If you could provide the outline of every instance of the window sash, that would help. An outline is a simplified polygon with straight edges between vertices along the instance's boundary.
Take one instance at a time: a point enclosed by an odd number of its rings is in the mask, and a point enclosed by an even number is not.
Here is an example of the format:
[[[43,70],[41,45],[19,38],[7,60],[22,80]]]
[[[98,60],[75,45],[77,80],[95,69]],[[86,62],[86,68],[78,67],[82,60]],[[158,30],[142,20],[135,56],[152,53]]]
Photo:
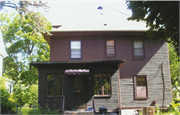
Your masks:
[[[61,74],[48,74],[46,78],[46,96],[49,97],[62,96],[62,95],[63,83],[62,85],[63,81],[63,75]]]
[[[107,57],[114,57],[115,55],[114,41],[115,40],[106,40],[106,49]]]
[[[110,74],[94,74],[94,95],[103,95],[101,96],[106,95],[111,95],[111,87],[110,78]]]
[[[134,58],[136,59],[140,59],[144,58],[144,54],[143,41],[137,40],[135,41],[134,42]]]
[[[81,41],[71,41],[71,59],[81,58]]]
[[[135,99],[147,99],[148,95],[147,86],[147,76],[143,75],[137,75],[139,76],[135,76],[134,79],[134,85],[135,89],[134,87],[135,91]]]

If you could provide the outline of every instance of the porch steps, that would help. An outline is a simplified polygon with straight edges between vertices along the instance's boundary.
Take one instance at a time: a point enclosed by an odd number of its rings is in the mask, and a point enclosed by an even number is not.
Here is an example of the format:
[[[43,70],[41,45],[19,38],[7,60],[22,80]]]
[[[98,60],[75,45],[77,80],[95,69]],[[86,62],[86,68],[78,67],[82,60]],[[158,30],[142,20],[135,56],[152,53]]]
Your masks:
[[[93,111],[87,111],[79,110],[77,111],[66,111],[65,110],[64,115],[94,115]]]

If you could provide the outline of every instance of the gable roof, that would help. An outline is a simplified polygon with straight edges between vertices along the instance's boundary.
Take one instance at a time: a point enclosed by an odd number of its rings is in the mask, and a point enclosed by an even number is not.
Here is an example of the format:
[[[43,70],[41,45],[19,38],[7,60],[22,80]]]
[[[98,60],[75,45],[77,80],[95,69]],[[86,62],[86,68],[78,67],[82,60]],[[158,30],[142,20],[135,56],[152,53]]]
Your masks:
[[[105,14],[92,15],[88,15],[88,14],[84,16],[80,17],[77,18],[64,25],[62,25],[58,27],[56,26],[58,28],[52,28],[54,29],[50,32],[72,32],[94,31],[146,31],[149,29],[146,27],[146,23],[141,21],[142,22],[132,21],[128,21],[127,18],[130,17],[122,13],[117,12],[111,9],[109,9],[107,10],[111,12],[109,12]]]
[[[0,30],[0,56],[4,57],[8,56],[7,55],[4,45],[2,36],[2,32]]]

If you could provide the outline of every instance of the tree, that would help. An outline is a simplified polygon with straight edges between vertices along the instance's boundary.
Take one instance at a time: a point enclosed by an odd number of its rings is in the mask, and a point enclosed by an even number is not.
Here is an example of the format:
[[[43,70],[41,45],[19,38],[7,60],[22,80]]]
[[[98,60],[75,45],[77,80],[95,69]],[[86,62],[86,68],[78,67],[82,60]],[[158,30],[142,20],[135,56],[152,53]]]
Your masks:
[[[1,92],[0,90],[1,94],[0,92],[1,96],[1,114],[5,114],[9,113],[7,114],[14,113],[15,113],[12,109],[15,107],[14,100],[12,97],[12,95],[7,91],[5,83],[5,79],[2,77],[0,77],[0,88]]]
[[[44,3],[41,1],[37,2],[39,1],[0,1],[0,10],[4,9],[4,7],[7,7],[12,8],[18,10],[20,14],[25,13],[25,14],[29,12],[30,10],[27,8],[32,7],[34,8],[35,6],[35,8],[44,7],[46,8],[47,7],[46,3]]]
[[[177,1],[136,1],[127,1],[126,3],[128,7],[132,12],[132,16],[128,18],[128,20],[145,21],[147,27],[150,27],[148,31],[147,32],[147,36],[153,38],[157,39],[160,41],[164,40],[172,44],[175,48],[176,53],[179,54],[179,2]]]
[[[12,20],[5,14],[1,14],[0,17],[1,22],[5,22],[1,27],[2,29],[4,42],[6,45],[6,50],[8,54],[8,57],[4,58],[4,66],[3,73],[11,78],[16,81],[21,80],[22,80],[22,83],[27,84],[35,84],[38,78],[38,73],[36,69],[32,67],[30,70],[29,64],[33,61],[39,61],[37,62],[45,61],[49,61],[49,54],[50,54],[49,50],[49,46],[43,37],[41,31],[37,30],[35,25],[38,23],[42,24],[41,25],[41,29],[49,31],[52,27],[47,19],[39,13],[34,14],[34,13],[26,15],[22,18],[19,14],[15,13]],[[40,22],[37,22],[37,21],[33,19],[37,17]]]
[[[168,44],[169,52],[170,66],[171,77],[171,81],[172,89],[174,89],[174,91],[176,91],[180,92],[180,90],[178,88],[179,84],[180,86],[179,82],[180,78],[179,74],[180,68],[179,67],[180,65],[179,61],[180,59],[176,52],[174,51],[175,49],[173,45],[172,44]]]
[[[41,1],[37,2],[39,1],[0,1],[0,11],[4,9],[10,7],[8,8],[12,8],[16,10],[20,14],[21,18],[24,18],[24,16],[30,15],[32,20],[36,21],[36,24],[32,26],[37,30],[34,32],[38,31],[38,32],[40,31],[41,33],[45,33],[49,34],[49,31],[45,30],[47,29],[42,28],[41,18],[40,18],[38,13],[35,10],[35,9],[44,8],[44,9],[46,12],[49,7],[45,4],[48,4]],[[21,21],[20,19],[19,21]]]

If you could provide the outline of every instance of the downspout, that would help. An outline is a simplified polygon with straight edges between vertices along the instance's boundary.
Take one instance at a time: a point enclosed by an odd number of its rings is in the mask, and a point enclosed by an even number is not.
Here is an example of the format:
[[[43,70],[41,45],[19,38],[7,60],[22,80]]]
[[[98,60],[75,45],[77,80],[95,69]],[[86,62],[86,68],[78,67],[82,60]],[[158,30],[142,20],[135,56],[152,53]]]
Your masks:
[[[162,62],[159,67],[160,69],[161,67],[161,72],[163,83],[163,97],[162,108],[163,108],[165,101],[165,84],[164,75],[163,66],[163,62]]]

